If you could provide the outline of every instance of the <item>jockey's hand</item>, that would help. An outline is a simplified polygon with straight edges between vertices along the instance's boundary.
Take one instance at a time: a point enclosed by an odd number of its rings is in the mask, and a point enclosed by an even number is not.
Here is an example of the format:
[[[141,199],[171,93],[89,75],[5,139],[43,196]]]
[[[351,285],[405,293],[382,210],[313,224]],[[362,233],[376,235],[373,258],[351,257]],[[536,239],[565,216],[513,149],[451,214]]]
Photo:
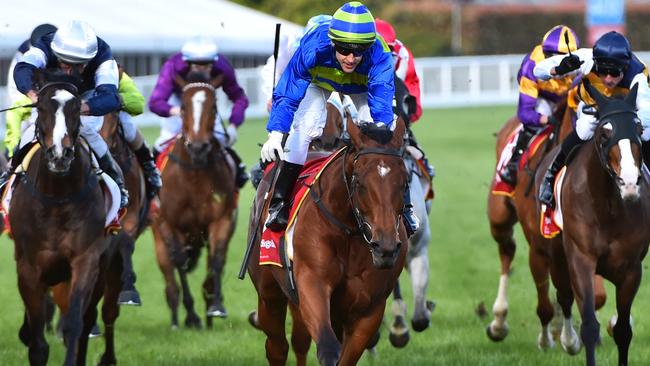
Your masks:
[[[566,56],[562,59],[560,63],[555,69],[556,74],[561,76],[578,69],[585,62],[580,60],[578,56],[574,54],[571,54]]]
[[[38,99],[38,95],[36,91],[32,90],[29,90],[26,94],[30,99],[32,102],[33,103],[37,103]]]
[[[234,124],[229,124],[226,129],[228,140],[227,142],[228,146],[233,146],[237,140],[238,135],[237,134],[237,128]]]
[[[278,131],[271,131],[268,136],[268,140],[263,144],[261,151],[261,158],[263,162],[270,162],[276,160],[276,153],[279,160],[284,160],[284,153],[282,145],[283,134]]]
[[[169,112],[170,114],[170,116],[180,116],[180,114],[181,110],[179,106],[175,106],[171,108]]]

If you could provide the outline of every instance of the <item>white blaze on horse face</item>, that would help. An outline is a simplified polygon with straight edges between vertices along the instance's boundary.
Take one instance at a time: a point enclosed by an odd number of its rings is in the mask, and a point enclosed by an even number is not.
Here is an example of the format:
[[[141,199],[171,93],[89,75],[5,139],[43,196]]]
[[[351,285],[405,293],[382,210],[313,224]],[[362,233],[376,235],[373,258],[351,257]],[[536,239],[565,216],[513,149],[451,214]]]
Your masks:
[[[69,92],[65,90],[57,90],[52,98],[53,100],[57,101],[59,105],[55,113],[55,125],[53,131],[53,141],[55,149],[54,150],[57,157],[61,157],[63,153],[63,140],[66,134],[68,134],[67,127],[65,119],[64,110],[63,112],[64,107],[68,101],[75,97]]]
[[[385,177],[390,173],[391,169],[391,168],[386,165],[382,160],[377,167],[378,171],[380,177],[384,178]]]
[[[631,149],[631,144],[629,139],[623,139],[618,142],[621,157],[620,164],[620,174],[619,176],[623,183],[619,183],[619,188],[623,199],[635,199],[639,197],[639,190],[638,179],[640,171],[635,162]]]
[[[206,99],[206,92],[202,90],[197,92],[192,96],[193,114],[193,129],[195,133],[199,133],[200,123],[200,119],[203,112],[203,105]]]

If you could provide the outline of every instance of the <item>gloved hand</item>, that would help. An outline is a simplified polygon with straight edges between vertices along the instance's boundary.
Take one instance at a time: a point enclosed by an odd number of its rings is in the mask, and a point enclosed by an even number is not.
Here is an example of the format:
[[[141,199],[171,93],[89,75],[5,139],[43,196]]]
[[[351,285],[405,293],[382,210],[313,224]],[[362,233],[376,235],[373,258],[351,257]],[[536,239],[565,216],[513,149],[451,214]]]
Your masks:
[[[560,63],[555,69],[556,74],[561,76],[578,69],[585,62],[580,60],[578,56],[574,54],[565,56]]]
[[[237,128],[234,124],[229,124],[226,129],[227,137],[228,135],[228,140],[227,142],[228,146],[233,146],[237,140]]]
[[[268,140],[263,144],[261,151],[261,158],[263,162],[270,162],[276,160],[276,152],[280,160],[284,160],[284,152],[282,146],[282,142],[283,134],[278,131],[271,131],[268,136]]]

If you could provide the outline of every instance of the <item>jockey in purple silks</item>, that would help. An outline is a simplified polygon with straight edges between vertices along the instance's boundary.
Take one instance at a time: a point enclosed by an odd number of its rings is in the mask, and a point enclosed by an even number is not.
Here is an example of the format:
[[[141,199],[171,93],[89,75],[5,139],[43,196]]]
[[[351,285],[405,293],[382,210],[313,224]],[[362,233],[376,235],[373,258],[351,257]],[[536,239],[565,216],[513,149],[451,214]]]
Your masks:
[[[182,47],[182,51],[172,56],[166,61],[161,70],[156,84],[149,101],[149,107],[152,112],[162,117],[166,117],[161,124],[161,133],[155,144],[154,149],[156,156],[162,149],[162,145],[180,133],[182,126],[180,115],[181,95],[181,88],[175,83],[176,75],[184,78],[191,72],[203,73],[209,80],[223,73],[222,89],[233,104],[228,127],[225,129],[221,116],[217,115],[213,133],[216,139],[225,147],[237,165],[236,180],[237,187],[241,188],[249,178],[246,169],[240,158],[232,147],[237,137],[237,129],[245,120],[245,111],[249,104],[247,97],[237,81],[234,69],[226,58],[218,53],[218,49],[216,43],[208,37],[198,36],[187,41]]]
[[[574,78],[573,76],[549,80],[538,79],[533,72],[536,64],[545,59],[558,54],[563,55],[576,50],[579,46],[578,37],[572,29],[563,25],[557,25],[548,31],[543,38],[542,43],[538,45],[528,54],[524,58],[517,76],[519,84],[519,98],[517,110],[517,116],[523,126],[519,133],[516,145],[513,150],[511,158],[501,176],[504,182],[515,186],[517,175],[517,169],[521,157],[532,137],[544,126],[558,122],[554,120],[553,113],[560,103],[566,99]]]

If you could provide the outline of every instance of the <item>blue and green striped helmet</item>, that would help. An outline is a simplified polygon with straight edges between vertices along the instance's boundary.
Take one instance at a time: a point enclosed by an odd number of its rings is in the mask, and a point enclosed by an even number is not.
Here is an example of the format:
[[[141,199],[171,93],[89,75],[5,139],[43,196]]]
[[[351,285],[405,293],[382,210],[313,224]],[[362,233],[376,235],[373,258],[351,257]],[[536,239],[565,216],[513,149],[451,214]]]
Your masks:
[[[329,27],[328,36],[334,43],[345,44],[350,46],[367,47],[375,41],[376,37],[376,31],[374,19],[368,8],[358,1],[353,1],[342,5],[334,14]]]

